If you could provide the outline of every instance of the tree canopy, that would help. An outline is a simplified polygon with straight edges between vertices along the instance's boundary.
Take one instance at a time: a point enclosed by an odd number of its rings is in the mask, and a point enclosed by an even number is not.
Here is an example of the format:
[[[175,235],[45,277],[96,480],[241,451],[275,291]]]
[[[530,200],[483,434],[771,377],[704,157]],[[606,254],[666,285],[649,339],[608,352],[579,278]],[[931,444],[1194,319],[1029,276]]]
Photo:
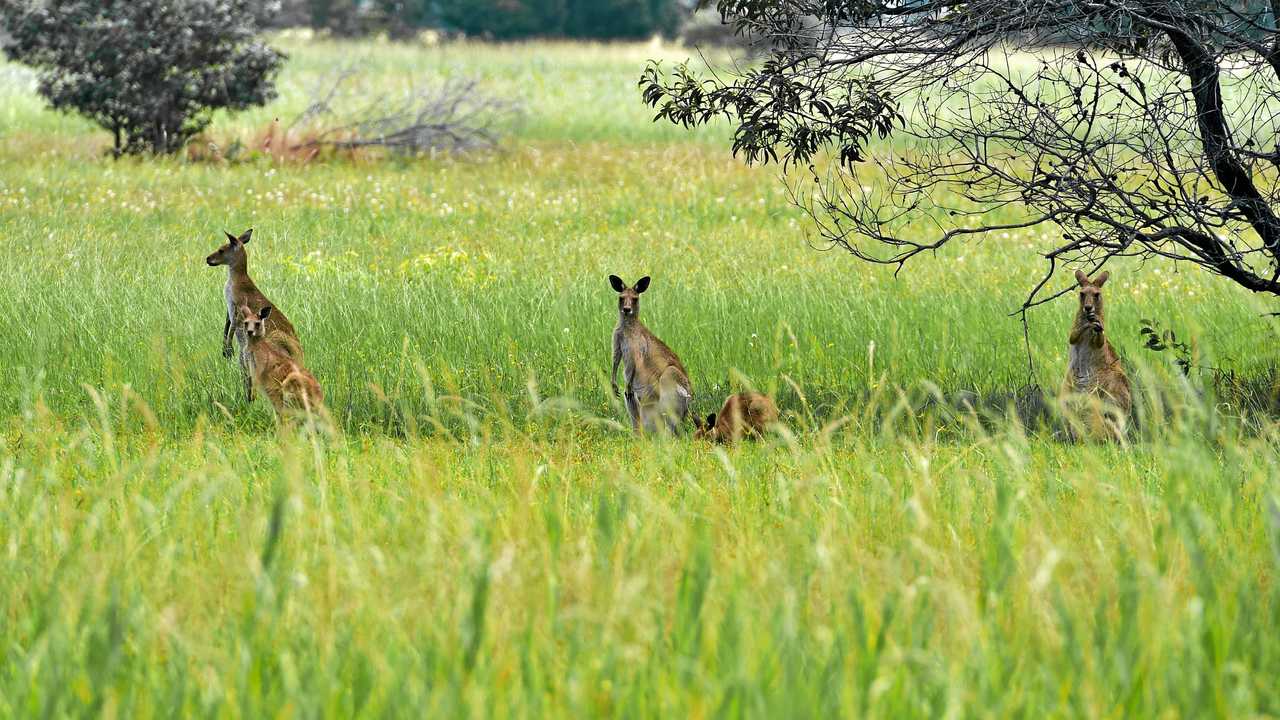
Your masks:
[[[287,23],[296,22],[300,9],[312,26],[339,35],[351,36],[386,30],[394,37],[408,36],[426,28],[500,40],[517,40],[538,37],[560,37],[594,39],[648,38],[656,34],[672,35],[677,28],[685,4],[683,0],[282,0],[279,16]]]
[[[683,65],[668,73],[652,62],[640,80],[645,100],[666,120],[691,127],[723,116],[734,126],[733,151],[751,161],[802,167],[806,180],[791,184],[795,200],[811,214],[821,235],[863,260],[900,266],[957,240],[994,231],[1047,225],[1059,229],[1061,241],[1044,251],[1048,271],[1032,289],[1026,306],[1041,302],[1053,270],[1068,262],[1097,268],[1117,256],[1162,257],[1194,264],[1252,291],[1280,295],[1280,145],[1277,141],[1280,81],[1280,36],[1275,23],[1280,0],[1268,4],[1214,0],[719,0],[715,7],[737,32],[758,36],[769,47],[765,61],[742,69],[722,69],[704,78]]]

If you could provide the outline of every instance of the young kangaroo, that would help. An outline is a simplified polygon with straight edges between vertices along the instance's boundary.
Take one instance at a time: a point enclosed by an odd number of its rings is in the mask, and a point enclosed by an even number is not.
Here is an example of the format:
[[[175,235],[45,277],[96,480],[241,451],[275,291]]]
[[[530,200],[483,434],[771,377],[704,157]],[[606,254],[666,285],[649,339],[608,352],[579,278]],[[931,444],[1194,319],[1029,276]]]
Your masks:
[[[314,376],[271,339],[267,325],[274,312],[269,304],[256,313],[246,304],[239,306],[240,328],[247,339],[250,364],[254,381],[270,401],[278,414],[284,417],[287,411],[324,416],[323,391]]]
[[[754,392],[746,392],[728,396],[718,415],[714,412],[708,416],[704,425],[698,425],[694,435],[694,439],[703,439],[721,443],[733,443],[745,437],[761,438],[769,426],[778,422],[779,412],[774,402],[768,396]]]
[[[1104,334],[1104,309],[1101,289],[1109,277],[1109,272],[1103,272],[1091,281],[1082,271],[1077,271],[1079,306],[1069,337],[1069,364],[1063,392],[1095,398],[1100,405],[1088,413],[1093,421],[1101,420],[1107,428],[1105,434],[1118,438],[1123,435],[1123,429],[1132,409],[1130,385],[1119,358]]]
[[[624,365],[626,407],[634,429],[652,431],[658,429],[658,420],[662,421],[668,431],[675,433],[686,417],[691,396],[690,381],[678,357],[639,320],[639,295],[647,289],[650,279],[647,275],[630,288],[617,276],[610,275],[609,280],[613,289],[618,293],[619,320],[612,337],[612,360],[611,383],[615,396],[619,395],[617,373],[620,362]]]
[[[252,375],[249,368],[248,341],[238,317],[238,308],[242,305],[248,305],[255,313],[272,304],[249,277],[247,267],[248,261],[245,246],[250,240],[253,230],[249,229],[239,237],[223,232],[229,241],[206,258],[207,265],[214,267],[224,265],[228,267],[228,277],[224,290],[226,306],[226,316],[222,338],[224,358],[232,358],[232,341],[233,335],[240,348],[239,358],[247,401],[252,403],[253,397]],[[302,349],[295,330],[283,312],[276,310],[271,315],[271,319],[265,330],[267,339],[276,344],[293,359],[299,363],[303,362]]]

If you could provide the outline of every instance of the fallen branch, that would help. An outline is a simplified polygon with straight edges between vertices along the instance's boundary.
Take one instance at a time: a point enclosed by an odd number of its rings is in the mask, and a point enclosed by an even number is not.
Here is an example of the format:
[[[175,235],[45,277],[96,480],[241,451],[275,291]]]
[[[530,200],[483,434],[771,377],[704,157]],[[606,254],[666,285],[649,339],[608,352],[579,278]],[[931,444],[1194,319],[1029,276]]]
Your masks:
[[[523,108],[517,101],[491,95],[482,90],[475,78],[452,79],[396,98],[383,94],[361,102],[354,112],[344,112],[343,108],[356,105],[356,90],[350,83],[358,75],[354,69],[346,69],[339,73],[327,88],[317,94],[318,98],[289,124],[286,134],[294,127],[328,119],[337,123],[312,133],[306,141],[293,145],[292,150],[327,148],[346,150],[384,148],[398,155],[458,155],[498,150],[505,136],[523,116]]]

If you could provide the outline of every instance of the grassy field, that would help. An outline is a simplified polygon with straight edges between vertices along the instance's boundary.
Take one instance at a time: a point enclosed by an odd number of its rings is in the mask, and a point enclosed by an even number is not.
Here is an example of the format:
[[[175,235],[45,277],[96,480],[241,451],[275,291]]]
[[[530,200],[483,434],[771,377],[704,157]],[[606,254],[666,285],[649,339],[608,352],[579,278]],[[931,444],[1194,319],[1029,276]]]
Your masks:
[[[1268,388],[1280,331],[1271,303],[1171,263],[1115,264],[1108,292],[1110,334],[1155,410],[1129,445],[1066,445],[1047,431],[918,408],[930,394],[1006,397],[1033,383],[1053,390],[1064,372],[1070,298],[1030,315],[1031,377],[1015,310],[1040,269],[1034,251],[1053,241],[1037,230],[951,247],[895,276],[819,246],[771,171],[731,159],[722,127],[691,133],[651,123],[634,86],[646,58],[689,55],[674,47],[557,45],[408,47],[287,41],[280,101],[265,109],[215,121],[206,142],[246,142],[306,105],[307,91],[338,66],[360,59],[368,84],[388,92],[463,75],[521,100],[528,111],[502,155],[466,161],[215,162],[104,159],[106,136],[81,120],[44,111],[25,70],[0,64],[0,290],[0,678],[0,716],[769,716],[1271,717],[1280,715],[1280,431],[1140,347],[1139,319],[1156,318],[1194,341],[1198,358]],[[608,389],[609,338],[617,313],[607,274],[654,277],[641,316],[686,361],[699,415],[715,410],[729,389],[749,384],[777,395],[791,433],[735,450],[632,438]],[[203,265],[222,234],[252,226],[251,273],[294,322],[341,431],[332,437],[277,430],[265,402],[244,406],[234,365],[219,357],[223,272]]]

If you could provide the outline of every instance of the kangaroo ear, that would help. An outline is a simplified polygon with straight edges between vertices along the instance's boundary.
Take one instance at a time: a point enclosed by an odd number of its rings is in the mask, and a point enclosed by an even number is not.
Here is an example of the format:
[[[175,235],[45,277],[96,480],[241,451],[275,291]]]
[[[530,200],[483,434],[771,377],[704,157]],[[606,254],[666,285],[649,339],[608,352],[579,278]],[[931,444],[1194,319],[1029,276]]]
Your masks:
[[[645,276],[639,279],[634,287],[635,291],[638,293],[643,293],[648,288],[650,281],[650,276]]]
[[[269,305],[262,308],[259,312],[259,318],[264,321],[268,319],[272,312],[273,308]]]
[[[714,427],[716,422],[716,413],[711,413],[707,417],[706,422],[706,426],[709,430]]]
[[[1109,271],[1105,271],[1100,274],[1094,279],[1094,285],[1098,287],[1102,287],[1106,282],[1109,278],[1110,274]]]
[[[230,244],[235,244],[240,241],[237,237],[228,232],[224,230],[224,234],[228,240]]]
[[[612,287],[616,292],[621,293],[627,288],[621,278],[615,275],[609,275],[609,280]]]
[[[237,239],[242,244],[246,244],[250,241],[253,231],[252,227],[248,229]]]
[[[1084,287],[1090,284],[1088,278],[1082,270],[1076,270],[1075,275],[1077,282],[1079,286]]]

